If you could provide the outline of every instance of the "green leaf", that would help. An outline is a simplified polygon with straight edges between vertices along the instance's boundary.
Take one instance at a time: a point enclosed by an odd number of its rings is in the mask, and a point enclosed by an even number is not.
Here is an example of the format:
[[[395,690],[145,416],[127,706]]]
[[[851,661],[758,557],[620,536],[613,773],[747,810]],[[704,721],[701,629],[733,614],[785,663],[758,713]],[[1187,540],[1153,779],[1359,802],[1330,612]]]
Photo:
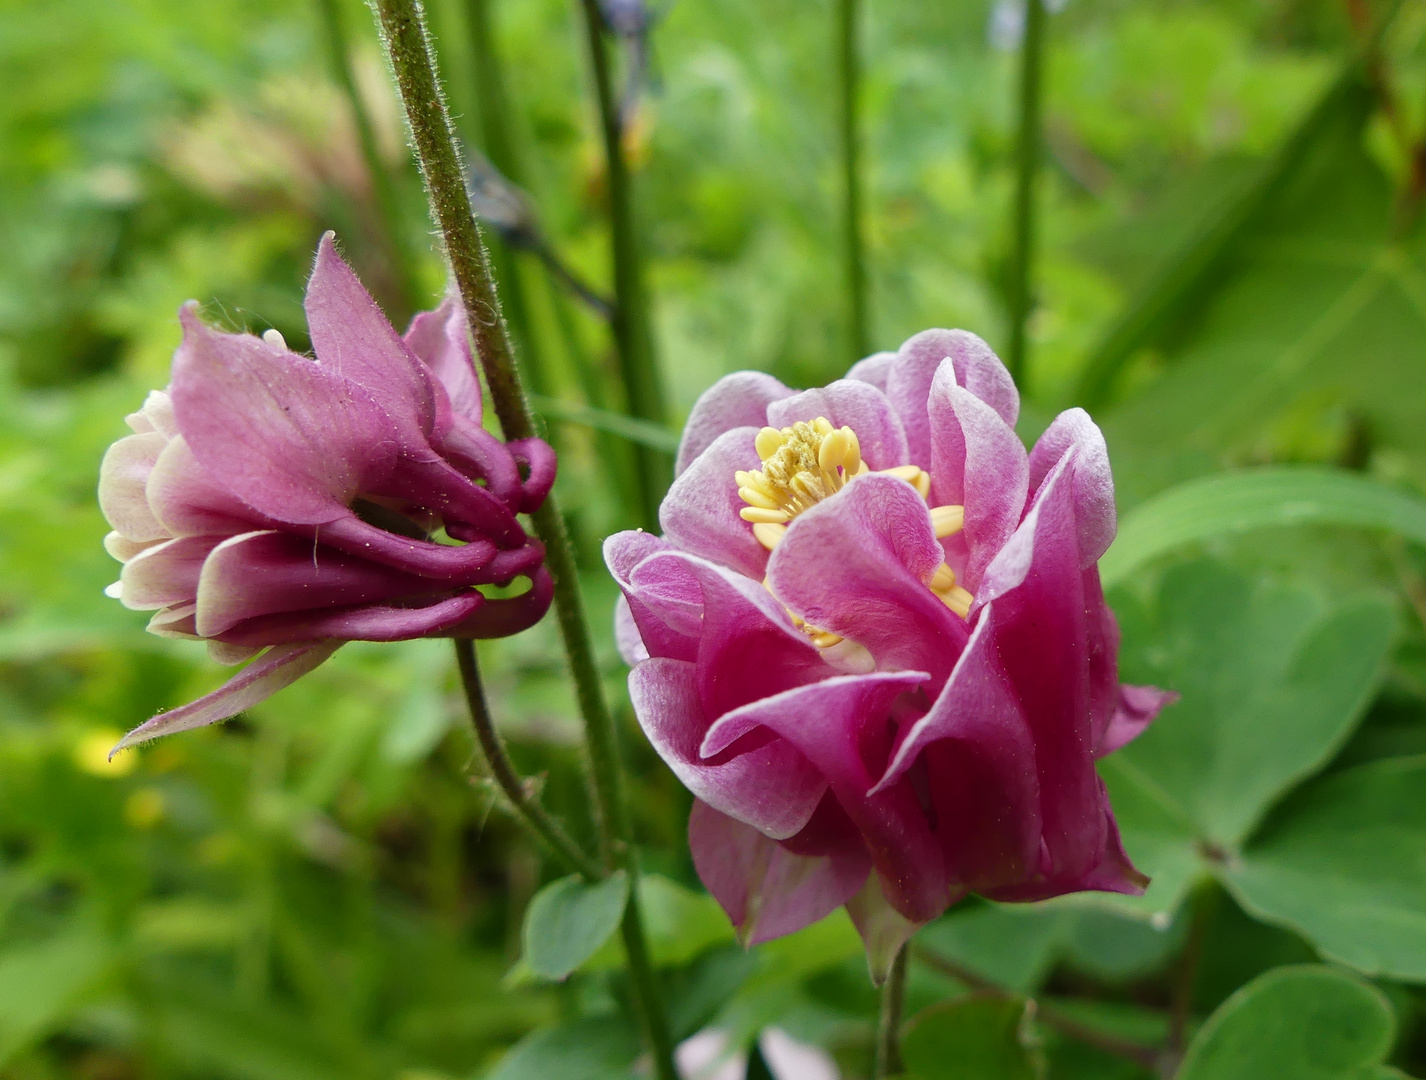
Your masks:
[[[563,979],[590,958],[618,928],[628,899],[628,877],[623,871],[617,871],[608,878],[591,884],[574,875],[549,883],[537,893],[529,906],[524,925],[525,958],[534,973],[550,979]]]
[[[1036,1064],[1021,1037],[1026,1008],[1024,1000],[969,996],[959,1000],[930,1006],[912,1020],[902,1039],[901,1050],[907,1073],[916,1080],[1033,1080],[1037,1075]]]
[[[651,958],[660,967],[672,967],[686,964],[713,946],[735,941],[735,935],[726,915],[713,897],[705,892],[696,892],[660,874],[645,874],[640,877],[639,893]],[[587,971],[612,970],[624,966],[622,947],[618,940],[610,938],[582,967]]]
[[[66,1020],[81,997],[105,975],[112,958],[112,950],[105,940],[87,929],[79,928],[37,944],[15,945],[0,954],[0,1066],[16,1054],[48,1035]]]
[[[1237,860],[1229,861],[1224,878],[1244,907],[1260,917],[1288,925],[1314,940],[1325,954],[1371,975],[1426,982],[1426,787],[1426,756],[1379,760],[1317,780],[1289,800]]]
[[[635,444],[670,453],[677,452],[680,435],[659,424],[633,417],[540,395],[532,394],[529,401],[542,414],[566,422],[615,435]]]
[[[1339,525],[1388,530],[1426,544],[1426,500],[1348,472],[1321,468],[1279,466],[1215,475],[1183,483],[1143,503],[1124,517],[1115,541],[1099,565],[1106,589],[1116,584],[1153,559],[1182,546],[1216,536],[1275,526],[1311,524]]]
[[[1357,979],[1331,968],[1313,965],[1274,969],[1254,980],[1223,1003],[1194,1038],[1177,1076],[1178,1080],[1260,1080],[1265,1077],[1290,1077],[1294,1080],[1373,1080],[1392,1045],[1395,1025],[1389,1003],[1379,991]]]
[[[489,1075],[488,1080],[628,1080],[631,1066],[640,1051],[639,1039],[633,1028],[619,1016],[583,1019],[536,1032],[519,1042]]]

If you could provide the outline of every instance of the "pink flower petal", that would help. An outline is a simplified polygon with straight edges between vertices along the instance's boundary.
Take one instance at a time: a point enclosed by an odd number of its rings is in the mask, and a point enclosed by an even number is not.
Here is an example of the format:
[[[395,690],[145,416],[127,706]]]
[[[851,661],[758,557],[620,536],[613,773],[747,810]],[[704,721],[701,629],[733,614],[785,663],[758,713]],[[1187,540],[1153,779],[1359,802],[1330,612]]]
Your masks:
[[[223,633],[223,640],[236,645],[261,645],[311,641],[321,638],[391,642],[427,636],[442,636],[477,612],[487,601],[477,592],[469,590],[419,606],[389,606],[373,604],[261,616],[240,623]]]
[[[629,677],[629,690],[636,717],[653,747],[694,795],[716,810],[756,828],[762,834],[775,839],[790,837],[806,826],[828,786],[825,779],[804,755],[783,739],[770,739],[743,752],[705,760],[698,751],[709,724],[700,699],[696,664],[670,659],[651,659],[636,666]]]
[[[896,360],[887,369],[886,395],[901,417],[905,428],[911,461],[928,468],[931,455],[931,429],[926,407],[935,373],[944,359],[952,359],[958,384],[986,403],[1012,428],[1018,418],[1019,396],[1008,371],[982,339],[966,331],[933,329],[916,334],[902,345]]]
[[[276,520],[298,524],[320,524],[344,515],[351,498],[391,473],[398,456],[397,430],[365,389],[329,370],[250,335],[229,335],[209,329],[199,318],[196,304],[188,303],[179,314],[185,333],[174,359],[172,393],[179,426],[195,457],[211,477],[243,502]]]
[[[882,351],[873,354],[855,363],[845,377],[850,380],[856,380],[870,384],[885,393],[891,368],[899,355],[895,352]]]
[[[475,372],[466,313],[458,297],[448,295],[435,310],[418,313],[413,319],[404,337],[405,344],[416,357],[423,362],[443,388],[454,414],[477,427],[483,423],[483,406],[480,384]]]
[[[166,529],[173,534],[205,534],[232,535],[274,525],[274,521],[248,506],[222,486],[200,465],[183,437],[177,436],[168,442],[149,475],[146,490],[146,497],[155,514]]]
[[[120,599],[124,606],[136,610],[153,610],[194,601],[204,561],[223,538],[215,536],[185,536],[147,548],[125,563],[120,578],[122,589]]]
[[[703,393],[695,403],[686,423],[676,458],[675,475],[681,475],[697,457],[721,436],[736,428],[747,427],[760,428],[766,424],[767,408],[771,403],[795,393],[771,376],[757,371],[739,371],[724,377]]]
[[[1118,530],[1112,473],[1103,433],[1083,409],[1075,408],[1061,413],[1039,438],[1029,457],[1029,488],[1032,499],[1057,464],[1072,452],[1074,497],[1082,567],[1087,567],[1097,562],[1108,548]]]
[[[675,480],[660,506],[660,521],[665,537],[682,549],[733,568],[760,581],[767,563],[767,552],[754,537],[751,526],[738,515],[747,504],[739,498],[735,472],[757,470],[762,466],[753,444],[758,428],[747,426],[725,431],[701,452]]]
[[[543,565],[530,574],[530,587],[520,595],[487,600],[457,623],[439,631],[440,635],[455,638],[488,639],[511,636],[535,625],[547,612],[553,597],[554,586],[552,576]]]
[[[965,517],[963,532],[947,541],[947,550],[965,550],[966,558],[960,573],[963,586],[975,592],[987,566],[1018,526],[1027,501],[1028,463],[1026,451],[1013,429],[985,402],[957,383],[953,360],[943,360],[932,383],[926,410],[931,426],[932,505],[964,505]]]
[[[633,588],[631,575],[637,566],[652,554],[677,550],[668,541],[639,530],[622,532],[608,538],[603,548],[606,565],[623,592],[622,597],[639,640],[638,650],[625,652],[626,642],[620,637],[621,653],[630,665],[651,655],[686,660],[695,660],[701,626],[703,595],[700,581],[686,565],[672,561],[660,563],[644,576],[640,589]]]
[[[102,459],[98,492],[99,507],[112,528],[127,539],[139,543],[170,538],[172,534],[164,528],[152,511],[145,495],[145,488],[149,475],[169,440],[156,430],[122,437],[110,446]]]
[[[834,382],[823,388],[808,390],[773,403],[767,408],[767,424],[777,428],[789,427],[797,421],[810,421],[819,417],[826,417],[834,427],[849,426],[857,435],[862,457],[873,470],[886,469],[909,463],[906,438],[900,419],[883,393],[864,382],[845,379]]]
[[[1178,693],[1149,686],[1126,685],[1119,686],[1120,696],[1118,706],[1106,730],[1094,749],[1095,757],[1103,757],[1123,747],[1141,735],[1164,708],[1175,703],[1181,697]]]
[[[791,933],[824,918],[858,892],[870,872],[871,862],[866,852],[854,846],[830,855],[798,856],[751,827],[695,800],[689,822],[689,843],[695,867],[705,886],[727,913],[744,943],[750,946]]]
[[[810,508],[795,519],[767,565],[768,582],[776,596],[810,625],[854,641],[870,651],[881,670],[909,669],[930,671],[937,689],[948,674],[968,635],[968,627],[931,592],[926,583],[942,562],[944,552],[934,536],[927,504],[907,482],[888,476],[866,475],[851,482],[841,493]]]
[[[274,647],[255,660],[221,687],[189,704],[154,717],[125,735],[111,754],[157,737],[206,725],[229,718],[259,703],[323,663],[341,645],[340,641],[317,641]]]

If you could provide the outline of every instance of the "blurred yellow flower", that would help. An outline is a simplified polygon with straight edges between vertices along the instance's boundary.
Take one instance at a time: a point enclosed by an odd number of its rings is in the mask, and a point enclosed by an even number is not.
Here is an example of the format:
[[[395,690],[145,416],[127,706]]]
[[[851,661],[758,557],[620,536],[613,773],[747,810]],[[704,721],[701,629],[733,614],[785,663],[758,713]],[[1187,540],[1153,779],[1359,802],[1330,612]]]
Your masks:
[[[88,731],[78,740],[73,749],[72,760],[77,768],[92,775],[110,778],[115,778],[127,775],[133,771],[139,760],[137,755],[130,753],[117,755],[111,760],[108,755],[124,734],[120,730],[105,727]]]

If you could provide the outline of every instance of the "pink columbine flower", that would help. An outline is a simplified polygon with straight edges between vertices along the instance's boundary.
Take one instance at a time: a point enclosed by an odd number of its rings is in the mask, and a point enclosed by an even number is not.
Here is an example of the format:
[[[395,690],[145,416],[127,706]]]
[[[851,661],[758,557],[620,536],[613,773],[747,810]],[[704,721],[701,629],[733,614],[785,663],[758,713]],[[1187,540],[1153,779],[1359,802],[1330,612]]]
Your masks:
[[[291,352],[276,330],[259,336],[218,332],[203,323],[192,301],[179,312],[183,333],[166,391],[154,391],[128,422],[134,433],[111,445],[102,462],[98,501],[112,529],[105,546],[124,566],[110,593],[130,608],[155,611],[148,628],[158,635],[206,640],[213,658],[225,663],[252,662],[221,688],[188,705],[156,716],[127,735],[118,748],[231,717],[310,671],[348,640],[394,641],[426,636],[491,637],[514,633],[538,621],[548,608],[552,590],[540,543],[526,535],[516,515],[539,507],[553,483],[556,463],[550,446],[536,439],[504,444],[483,429],[480,386],[472,366],[465,311],[454,298],[415,318],[405,336],[399,336],[335,248],[330,232],[322,240],[304,303],[316,360]],[[528,577],[531,587],[515,599],[488,600],[475,586],[509,581]],[[453,544],[432,539],[440,529]]]
[[[750,944],[792,932],[845,905],[865,940],[876,978],[910,933],[971,891],[1001,901],[1030,901],[1083,890],[1138,893],[1147,882],[1126,857],[1094,760],[1134,739],[1173,695],[1117,682],[1118,627],[1103,598],[1096,564],[1116,533],[1113,485],[1104,437],[1082,409],[1061,413],[1028,455],[1014,430],[1020,399],[1006,368],[978,336],[933,329],[855,365],[844,380],[799,394],[764,373],[740,372],[722,379],[696,403],[682,438],[675,481],[659,513],[664,537],[626,531],[607,540],[605,559],[625,593],[616,622],[637,717],[655,748],[696,797],[688,832],[697,872]]]

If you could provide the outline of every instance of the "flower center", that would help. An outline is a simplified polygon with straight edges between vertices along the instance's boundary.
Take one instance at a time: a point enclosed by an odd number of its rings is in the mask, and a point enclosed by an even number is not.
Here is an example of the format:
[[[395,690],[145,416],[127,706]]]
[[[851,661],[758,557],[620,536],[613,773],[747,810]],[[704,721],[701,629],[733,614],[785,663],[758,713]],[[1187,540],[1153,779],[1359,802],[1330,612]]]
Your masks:
[[[857,434],[849,427],[834,428],[824,416],[780,429],[764,426],[756,437],[755,446],[764,467],[760,470],[735,472],[739,496],[747,505],[739,515],[751,524],[754,535],[767,550],[773,550],[785,535],[788,523],[803,511],[835,494],[854,478],[872,471],[862,459]],[[958,584],[953,569],[943,562],[926,584],[959,617],[966,618],[974,596]],[[933,527],[938,540],[960,532],[964,524],[964,506],[946,505],[929,508]],[[914,464],[879,471],[907,481],[929,502],[931,475]],[[794,619],[819,647],[829,647],[843,641],[839,636],[807,627],[794,614]]]

